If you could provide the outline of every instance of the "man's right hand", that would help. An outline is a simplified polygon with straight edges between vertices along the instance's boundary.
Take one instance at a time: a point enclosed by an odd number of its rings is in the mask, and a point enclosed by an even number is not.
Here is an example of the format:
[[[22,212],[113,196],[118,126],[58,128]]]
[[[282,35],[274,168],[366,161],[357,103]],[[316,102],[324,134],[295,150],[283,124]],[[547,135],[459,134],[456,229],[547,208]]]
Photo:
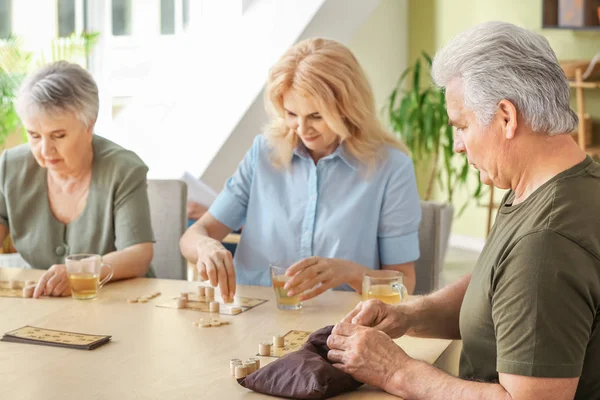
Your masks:
[[[226,301],[232,301],[234,297],[236,289],[236,279],[232,254],[219,242],[213,239],[206,237],[197,247],[197,252],[198,256],[197,267],[201,280],[209,280],[212,286],[219,286],[222,297]]]
[[[341,322],[376,328],[375,329],[382,331],[392,338],[397,338],[402,336],[408,331],[409,327],[408,318],[403,305],[390,305],[378,300],[373,299],[359,302],[355,309],[348,314]]]

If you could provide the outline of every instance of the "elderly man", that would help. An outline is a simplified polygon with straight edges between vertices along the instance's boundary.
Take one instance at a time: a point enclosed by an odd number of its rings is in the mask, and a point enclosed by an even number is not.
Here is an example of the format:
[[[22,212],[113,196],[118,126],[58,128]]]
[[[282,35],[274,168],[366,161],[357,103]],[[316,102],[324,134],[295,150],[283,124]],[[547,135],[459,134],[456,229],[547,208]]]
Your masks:
[[[567,81],[548,42],[541,36],[507,23],[491,22],[479,25],[459,35],[436,55],[431,72],[436,84],[446,88],[447,110],[450,122],[455,128],[455,150],[466,154],[471,164],[480,171],[483,183],[510,191],[503,200],[493,229],[473,273],[454,284],[435,293],[398,306],[389,306],[375,300],[362,303],[335,328],[329,339],[329,358],[340,368],[360,380],[407,399],[600,399],[600,330],[598,326],[600,297],[600,229],[598,207],[600,196],[600,166],[582,151],[568,134],[576,128],[577,118],[569,106],[570,93]],[[420,361],[412,359],[390,340],[405,334],[413,336],[463,339],[459,378],[452,377]]]

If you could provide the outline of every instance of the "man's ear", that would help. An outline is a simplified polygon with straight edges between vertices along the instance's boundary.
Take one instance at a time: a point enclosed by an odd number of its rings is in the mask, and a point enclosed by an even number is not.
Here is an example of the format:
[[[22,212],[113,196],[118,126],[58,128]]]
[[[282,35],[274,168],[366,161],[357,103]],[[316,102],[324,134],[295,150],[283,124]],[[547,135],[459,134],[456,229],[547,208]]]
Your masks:
[[[518,124],[517,117],[517,110],[515,106],[511,101],[504,99],[498,103],[497,117],[501,122],[504,133],[505,139],[510,139],[514,138]]]

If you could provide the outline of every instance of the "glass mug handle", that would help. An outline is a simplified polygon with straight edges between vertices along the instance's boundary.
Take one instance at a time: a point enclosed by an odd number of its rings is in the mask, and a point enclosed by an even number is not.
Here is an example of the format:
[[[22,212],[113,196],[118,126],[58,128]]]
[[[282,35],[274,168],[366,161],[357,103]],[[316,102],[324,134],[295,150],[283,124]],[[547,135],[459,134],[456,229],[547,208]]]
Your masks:
[[[408,292],[405,286],[401,283],[393,283],[392,286],[393,290],[400,294],[400,302],[404,302],[408,297]]]
[[[111,264],[103,263],[100,266],[100,272],[101,272],[103,267],[107,267],[110,268],[110,271],[105,278],[101,280],[99,284],[98,289],[102,288],[104,285],[106,283],[113,277],[114,273],[114,268]]]

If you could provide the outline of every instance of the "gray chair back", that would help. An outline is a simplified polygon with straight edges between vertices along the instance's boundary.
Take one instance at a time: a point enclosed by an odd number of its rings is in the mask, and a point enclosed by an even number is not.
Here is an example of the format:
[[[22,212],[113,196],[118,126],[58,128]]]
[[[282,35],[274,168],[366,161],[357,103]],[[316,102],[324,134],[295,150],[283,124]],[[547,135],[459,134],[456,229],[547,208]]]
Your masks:
[[[419,236],[420,258],[415,262],[416,280],[415,294],[422,294],[429,293],[439,288],[440,284],[440,276],[443,265],[451,227],[453,215],[453,207],[446,203],[439,203],[427,201],[421,201],[422,220],[419,230]]]
[[[148,180],[148,193],[151,215],[151,220],[156,242],[154,246],[154,255],[152,266],[158,278],[167,279],[177,279],[184,280],[187,276],[187,267],[179,247],[179,241],[187,226],[186,210],[187,196],[187,185],[181,180]]]

